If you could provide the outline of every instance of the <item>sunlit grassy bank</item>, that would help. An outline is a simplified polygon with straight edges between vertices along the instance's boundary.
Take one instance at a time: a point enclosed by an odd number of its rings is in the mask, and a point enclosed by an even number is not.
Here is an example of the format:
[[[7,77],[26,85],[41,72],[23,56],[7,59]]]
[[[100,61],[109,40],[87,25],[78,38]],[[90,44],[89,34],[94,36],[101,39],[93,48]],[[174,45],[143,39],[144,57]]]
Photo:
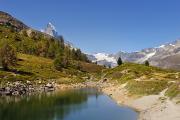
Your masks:
[[[158,94],[163,90],[167,88],[168,88],[166,95],[172,97],[173,97],[177,96],[180,92],[179,84],[180,82],[180,73],[176,71],[168,70],[161,69],[156,67],[142,65],[138,64],[130,63],[124,63],[122,65],[112,69],[105,70],[104,72],[105,78],[109,79],[111,83],[112,82],[115,82],[119,84],[125,84],[126,82],[126,87],[128,91],[132,94],[141,95],[145,95]]]
[[[63,69],[63,71],[59,71],[54,68],[53,64],[53,60],[41,57],[38,57],[30,55],[22,54],[18,54],[18,60],[19,58],[17,65],[13,67],[11,67],[9,71],[5,71],[1,70],[0,73],[0,77],[1,83],[6,82],[21,81],[26,82],[28,79],[28,81],[37,82],[45,82],[54,80],[55,81],[58,83],[76,83],[83,82],[85,77],[89,76],[90,72],[91,73],[100,71],[104,68],[93,64],[81,62],[80,65],[82,66],[81,70],[78,70],[72,67],[71,66],[66,69]]]

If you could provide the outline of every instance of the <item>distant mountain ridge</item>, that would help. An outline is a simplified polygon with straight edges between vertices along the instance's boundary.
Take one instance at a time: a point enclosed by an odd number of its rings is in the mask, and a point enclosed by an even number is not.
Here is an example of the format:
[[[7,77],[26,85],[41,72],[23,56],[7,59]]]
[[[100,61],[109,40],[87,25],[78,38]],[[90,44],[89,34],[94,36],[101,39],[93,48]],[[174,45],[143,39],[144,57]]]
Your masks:
[[[97,62],[98,65],[102,65],[108,67],[115,67],[117,64],[116,59],[113,54],[111,55],[112,54],[102,53],[96,53],[91,55],[89,54],[87,55],[90,61],[91,60],[93,62]]]
[[[170,43],[164,44],[158,47],[151,48],[147,48],[137,52],[132,52],[130,53],[121,51],[115,54],[111,54],[101,53],[93,54],[88,58],[90,59],[94,58],[93,61],[93,62],[97,62],[98,64],[107,66],[111,65],[113,67],[117,65],[115,62],[116,59],[116,62],[118,58],[121,57],[123,61],[128,62],[138,63],[142,64],[147,60],[149,61],[152,66],[157,66],[162,68],[175,69],[180,70],[180,41],[179,39]],[[102,57],[105,56],[107,57]],[[99,59],[100,58],[102,59]]]

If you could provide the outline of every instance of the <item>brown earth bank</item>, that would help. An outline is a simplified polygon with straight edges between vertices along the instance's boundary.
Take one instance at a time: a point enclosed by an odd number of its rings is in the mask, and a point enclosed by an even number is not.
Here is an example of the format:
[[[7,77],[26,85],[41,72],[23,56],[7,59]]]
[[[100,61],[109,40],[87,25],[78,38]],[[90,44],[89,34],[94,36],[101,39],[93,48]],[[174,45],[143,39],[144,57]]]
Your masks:
[[[104,93],[108,95],[120,105],[123,105],[128,106],[139,112],[139,116],[138,120],[180,120],[180,104],[177,103],[177,100],[171,100],[167,97],[164,94],[167,89],[163,90],[160,94],[156,95],[141,96],[131,95],[128,92],[125,88],[126,84],[119,85],[111,83],[104,83],[106,84],[102,85],[101,89],[103,92]]]

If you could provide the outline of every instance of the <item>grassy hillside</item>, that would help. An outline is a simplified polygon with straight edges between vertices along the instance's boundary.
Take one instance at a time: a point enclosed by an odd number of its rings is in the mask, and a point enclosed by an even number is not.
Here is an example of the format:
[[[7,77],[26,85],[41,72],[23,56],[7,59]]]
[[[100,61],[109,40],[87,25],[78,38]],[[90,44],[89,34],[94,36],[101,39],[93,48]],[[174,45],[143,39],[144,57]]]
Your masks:
[[[93,64],[89,63],[90,62],[87,57],[84,53],[82,53],[80,49],[74,49],[70,46],[65,43],[63,37],[55,38],[46,34],[32,29],[28,27],[22,22],[13,17],[7,13],[1,12],[0,10],[0,48],[4,48],[0,50],[1,56],[5,56],[0,58],[0,68],[2,65],[4,69],[6,64],[7,64],[8,71],[3,71],[3,69],[0,70],[0,81],[2,85],[8,82],[17,81],[21,81],[26,82],[27,80],[36,83],[40,82],[55,81],[58,83],[72,83],[83,82],[85,78],[88,78],[90,74],[97,72],[101,72],[103,67]],[[8,56],[8,52],[13,54],[13,55],[17,53],[17,58],[18,58],[16,66],[10,64],[12,61],[10,56]],[[5,52],[8,48],[9,50],[11,47],[11,51]],[[7,43],[9,47],[4,47]],[[57,68],[61,68],[58,71]],[[16,62],[15,56],[14,61]]]
[[[15,30],[11,26],[5,25],[1,25],[0,23],[0,45],[7,43],[15,48],[17,52],[39,56],[53,59],[57,57],[57,55],[60,55],[66,58],[73,60],[85,61],[88,62],[88,60],[85,54],[80,51],[82,50],[78,49],[72,49],[69,45],[65,45],[64,40],[64,39],[62,36],[58,38],[59,39],[49,36],[46,34],[30,29],[24,29],[21,31],[13,31]]]
[[[180,85],[179,87],[180,81],[180,72],[173,71],[169,70],[165,70],[155,67],[147,66],[138,64],[130,63],[124,63],[122,65],[112,69],[105,70],[103,74],[105,74],[105,78],[107,78],[111,80],[111,82],[115,82],[119,84],[123,84],[125,83],[127,84],[126,87],[129,92],[133,94],[142,95],[158,94],[158,93],[167,88],[169,88],[166,94],[166,95],[174,97],[180,94]]]
[[[8,71],[6,71],[0,70],[0,79],[1,85],[2,85],[8,82],[20,81],[27,82],[27,80],[36,83],[42,82],[40,83],[45,83],[49,81],[55,81],[58,83],[75,83],[82,82],[85,80],[84,77],[89,76],[90,73],[97,72],[101,72],[101,71],[103,67],[92,64],[88,64],[84,62],[81,62],[82,67],[83,66],[81,71],[76,69],[72,67],[65,69],[61,72],[56,70],[53,65],[53,61],[54,60],[41,57],[37,57],[32,55],[20,54],[18,54],[18,60],[19,58],[17,65],[13,67]],[[91,71],[86,71],[87,68],[94,68],[97,70]]]

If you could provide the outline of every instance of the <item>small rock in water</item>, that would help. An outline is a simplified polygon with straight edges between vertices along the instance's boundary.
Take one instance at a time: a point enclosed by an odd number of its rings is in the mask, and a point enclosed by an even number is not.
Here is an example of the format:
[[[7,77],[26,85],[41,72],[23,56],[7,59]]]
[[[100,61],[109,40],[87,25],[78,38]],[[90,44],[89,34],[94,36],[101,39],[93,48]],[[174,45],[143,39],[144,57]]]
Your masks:
[[[16,96],[20,95],[18,91],[14,91],[13,93],[12,91],[12,95]]]
[[[11,90],[10,87],[6,87],[5,90],[6,91],[10,91]]]

